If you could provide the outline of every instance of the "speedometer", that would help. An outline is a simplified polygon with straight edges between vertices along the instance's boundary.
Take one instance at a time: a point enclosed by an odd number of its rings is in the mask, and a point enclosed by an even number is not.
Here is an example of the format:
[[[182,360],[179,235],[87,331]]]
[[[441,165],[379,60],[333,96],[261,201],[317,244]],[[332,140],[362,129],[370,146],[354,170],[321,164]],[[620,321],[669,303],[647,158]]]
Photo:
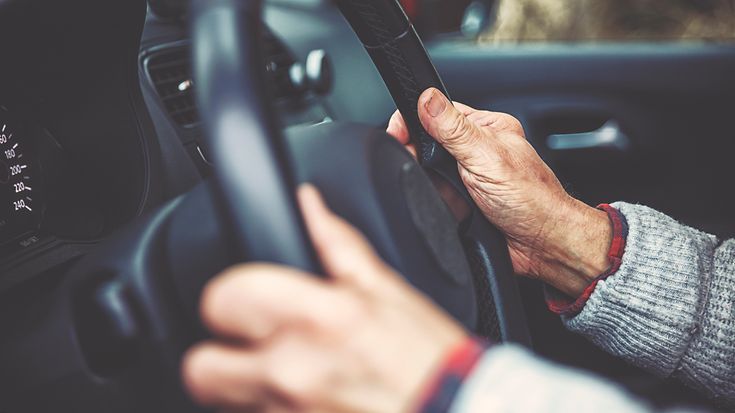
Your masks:
[[[40,215],[36,208],[36,198],[37,192],[34,180],[35,164],[31,146],[25,139],[21,130],[10,118],[7,111],[0,110],[0,244],[37,229]]]

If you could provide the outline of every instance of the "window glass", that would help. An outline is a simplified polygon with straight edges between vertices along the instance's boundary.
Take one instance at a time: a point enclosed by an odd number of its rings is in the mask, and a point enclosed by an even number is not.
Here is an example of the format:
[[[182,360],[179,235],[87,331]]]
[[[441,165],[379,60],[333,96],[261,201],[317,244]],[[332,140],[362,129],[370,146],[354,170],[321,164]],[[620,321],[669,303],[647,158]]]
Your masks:
[[[480,39],[491,42],[572,41],[684,41],[701,40],[730,42],[735,40],[735,0],[497,0],[495,20],[490,30]]]
[[[602,41],[708,41],[731,42],[735,39],[735,0],[400,0],[417,26],[426,34],[459,32],[464,19],[472,13],[464,13],[469,7],[481,5],[481,10],[490,10],[483,22],[489,28],[480,38],[486,42],[579,42]]]

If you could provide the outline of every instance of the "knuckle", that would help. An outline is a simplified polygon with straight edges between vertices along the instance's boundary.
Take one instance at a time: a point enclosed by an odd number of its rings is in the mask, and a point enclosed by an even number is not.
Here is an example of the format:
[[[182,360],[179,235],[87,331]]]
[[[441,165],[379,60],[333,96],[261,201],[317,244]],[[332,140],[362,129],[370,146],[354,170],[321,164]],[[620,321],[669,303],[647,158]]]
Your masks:
[[[503,114],[504,117],[509,129],[510,130],[522,136],[524,135],[523,127],[520,121],[515,117],[509,114]]]
[[[218,326],[223,318],[227,318],[233,306],[241,302],[245,299],[244,295],[248,294],[252,290],[248,288],[243,288],[243,284],[248,282],[249,276],[253,271],[258,271],[257,267],[252,265],[248,266],[240,265],[228,269],[208,283],[205,287],[202,293],[200,303],[200,315],[204,324],[210,328]]]
[[[465,140],[469,136],[467,136],[470,131],[469,124],[466,117],[462,115],[455,116],[444,125],[444,135],[448,140],[456,142],[461,142]]]
[[[505,113],[498,113],[497,118],[495,122],[501,129],[511,132],[517,135],[524,136],[524,132],[523,127],[521,123],[517,118],[512,115]]]
[[[299,379],[300,375],[294,373],[293,369],[285,368],[280,363],[275,362],[268,367],[265,373],[266,381],[271,391],[287,401],[291,404],[303,408],[312,404],[317,395],[315,383],[319,378],[312,378],[312,380],[304,381]]]
[[[227,273],[211,281],[206,285],[201,297],[200,308],[200,315],[204,324],[210,328],[219,324],[219,319],[223,316],[227,306],[222,304],[229,299],[227,299],[230,290],[228,287],[230,278]]]
[[[361,326],[365,325],[368,318],[368,310],[367,305],[363,296],[356,292],[352,291],[343,295],[340,301],[340,311],[331,312],[328,328],[338,335],[349,332],[353,326]],[[376,281],[371,277],[360,286],[365,291],[369,292],[374,292]]]

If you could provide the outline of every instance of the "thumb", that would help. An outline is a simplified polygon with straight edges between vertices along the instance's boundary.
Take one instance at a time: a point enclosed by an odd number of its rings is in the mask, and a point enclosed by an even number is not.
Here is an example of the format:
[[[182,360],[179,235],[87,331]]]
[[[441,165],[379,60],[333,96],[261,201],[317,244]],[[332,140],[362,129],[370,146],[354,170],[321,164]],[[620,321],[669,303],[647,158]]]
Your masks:
[[[468,121],[465,115],[458,110],[440,91],[434,88],[429,88],[419,97],[418,110],[420,121],[427,132],[433,137],[456,159],[461,163],[470,158],[477,149],[477,145],[483,141],[482,131],[472,122]]]

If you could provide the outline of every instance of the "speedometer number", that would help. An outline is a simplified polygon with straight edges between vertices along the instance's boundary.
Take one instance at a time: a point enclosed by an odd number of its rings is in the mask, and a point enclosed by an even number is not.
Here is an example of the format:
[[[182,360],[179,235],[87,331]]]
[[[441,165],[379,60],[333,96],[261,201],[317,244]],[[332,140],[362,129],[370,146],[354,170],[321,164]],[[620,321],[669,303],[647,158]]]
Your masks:
[[[37,183],[35,179],[36,167],[33,148],[25,134],[23,129],[17,129],[21,126],[14,123],[7,112],[0,106],[0,224],[0,246],[30,232],[39,229],[42,208],[36,207],[40,194],[33,190]]]

